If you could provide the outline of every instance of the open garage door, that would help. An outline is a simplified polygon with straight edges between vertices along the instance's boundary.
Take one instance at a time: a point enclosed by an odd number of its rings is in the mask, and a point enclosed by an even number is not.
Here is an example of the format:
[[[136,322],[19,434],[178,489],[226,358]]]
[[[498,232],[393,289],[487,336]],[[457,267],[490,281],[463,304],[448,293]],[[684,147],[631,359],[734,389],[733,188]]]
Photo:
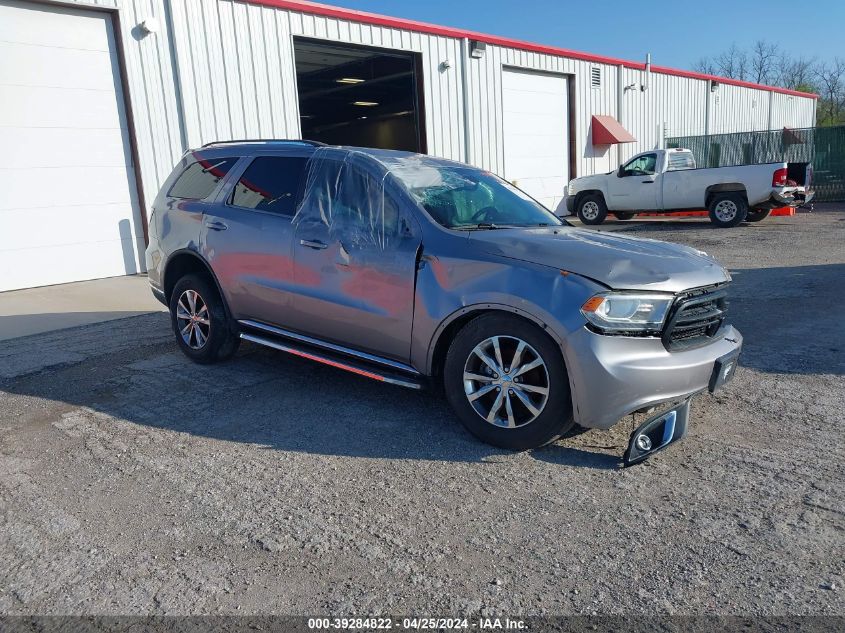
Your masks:
[[[568,82],[566,77],[505,68],[503,72],[503,110],[504,172],[506,179],[514,183],[550,209],[554,211],[562,198],[569,179],[569,115]]]
[[[302,138],[334,144],[425,152],[425,146],[419,92],[421,77],[418,54],[295,38],[294,43]]]
[[[144,245],[112,23],[109,13],[24,2],[0,0],[0,177],[0,291],[133,273],[137,272]]]

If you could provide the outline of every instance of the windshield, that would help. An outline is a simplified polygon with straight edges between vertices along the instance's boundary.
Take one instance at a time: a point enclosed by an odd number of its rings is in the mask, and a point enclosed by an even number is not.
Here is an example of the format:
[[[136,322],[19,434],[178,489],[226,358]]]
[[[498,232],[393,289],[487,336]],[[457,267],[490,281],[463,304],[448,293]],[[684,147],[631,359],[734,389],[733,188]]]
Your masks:
[[[489,172],[467,167],[428,164],[428,165],[394,169],[392,173],[404,184],[415,199],[440,225],[451,229],[489,229],[496,228],[563,225],[557,217],[525,193]]]

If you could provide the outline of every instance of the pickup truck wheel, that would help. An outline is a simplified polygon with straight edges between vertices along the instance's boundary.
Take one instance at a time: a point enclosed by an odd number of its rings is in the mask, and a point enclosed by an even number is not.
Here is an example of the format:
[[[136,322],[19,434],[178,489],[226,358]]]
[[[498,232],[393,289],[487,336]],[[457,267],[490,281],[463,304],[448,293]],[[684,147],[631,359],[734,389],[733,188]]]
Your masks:
[[[581,197],[577,204],[577,216],[582,223],[589,225],[599,225],[605,221],[608,211],[602,196],[594,194]]]
[[[484,442],[511,450],[524,450],[541,446],[557,439],[574,426],[568,378],[560,349],[546,333],[520,318],[507,314],[486,314],[471,321],[461,329],[451,344],[447,354],[443,375],[446,397],[466,428]]]
[[[636,213],[630,212],[613,212],[612,214],[619,220],[629,220],[635,217]]]
[[[748,211],[746,219],[747,222],[757,222],[761,221],[770,215],[771,210],[767,209],[753,209]]]
[[[237,351],[240,340],[230,329],[225,309],[217,291],[205,278],[192,273],[181,278],[176,284],[170,298],[170,310],[172,327],[179,347],[191,360],[201,364],[208,364],[228,359]]]
[[[748,207],[744,197],[739,194],[733,193],[715,194],[709,204],[709,216],[712,223],[721,228],[730,228],[738,225],[745,220],[748,213]]]

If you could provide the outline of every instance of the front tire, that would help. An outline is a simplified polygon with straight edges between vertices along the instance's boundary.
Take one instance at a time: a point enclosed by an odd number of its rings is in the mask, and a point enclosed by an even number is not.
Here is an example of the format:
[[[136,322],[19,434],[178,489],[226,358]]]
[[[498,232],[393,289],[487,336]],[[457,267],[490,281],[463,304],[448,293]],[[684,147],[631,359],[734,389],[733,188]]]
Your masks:
[[[589,194],[581,197],[577,203],[577,216],[582,223],[589,225],[598,225],[604,222],[607,216],[608,211],[604,200],[602,196],[597,194]]]
[[[715,194],[710,201],[708,208],[710,220],[715,225],[721,228],[731,228],[736,226],[745,220],[748,213],[748,205],[743,195],[735,193]]]
[[[763,220],[769,216],[772,210],[769,209],[753,209],[748,211],[746,218],[746,222],[759,222]]]
[[[450,345],[444,368],[444,388],[448,401],[467,430],[484,442],[506,449],[519,451],[539,447],[553,441],[571,429],[574,425],[568,377],[559,346],[542,330],[521,318],[507,314],[485,314],[471,321],[461,329]]]
[[[170,308],[171,322],[177,343],[184,354],[196,363],[209,364],[230,358],[237,350],[240,340],[230,328],[225,308],[217,290],[206,278],[195,274],[190,274],[181,278],[176,284],[170,298]]]

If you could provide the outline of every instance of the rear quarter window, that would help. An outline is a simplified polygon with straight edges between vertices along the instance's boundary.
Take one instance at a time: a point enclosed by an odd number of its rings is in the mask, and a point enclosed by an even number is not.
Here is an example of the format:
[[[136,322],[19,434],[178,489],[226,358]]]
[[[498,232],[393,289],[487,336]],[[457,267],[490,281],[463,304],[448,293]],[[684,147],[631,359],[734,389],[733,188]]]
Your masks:
[[[182,199],[203,200],[212,194],[220,180],[225,177],[228,172],[238,160],[238,157],[228,158],[200,159],[188,165],[178,177],[169,190],[168,196]]]

